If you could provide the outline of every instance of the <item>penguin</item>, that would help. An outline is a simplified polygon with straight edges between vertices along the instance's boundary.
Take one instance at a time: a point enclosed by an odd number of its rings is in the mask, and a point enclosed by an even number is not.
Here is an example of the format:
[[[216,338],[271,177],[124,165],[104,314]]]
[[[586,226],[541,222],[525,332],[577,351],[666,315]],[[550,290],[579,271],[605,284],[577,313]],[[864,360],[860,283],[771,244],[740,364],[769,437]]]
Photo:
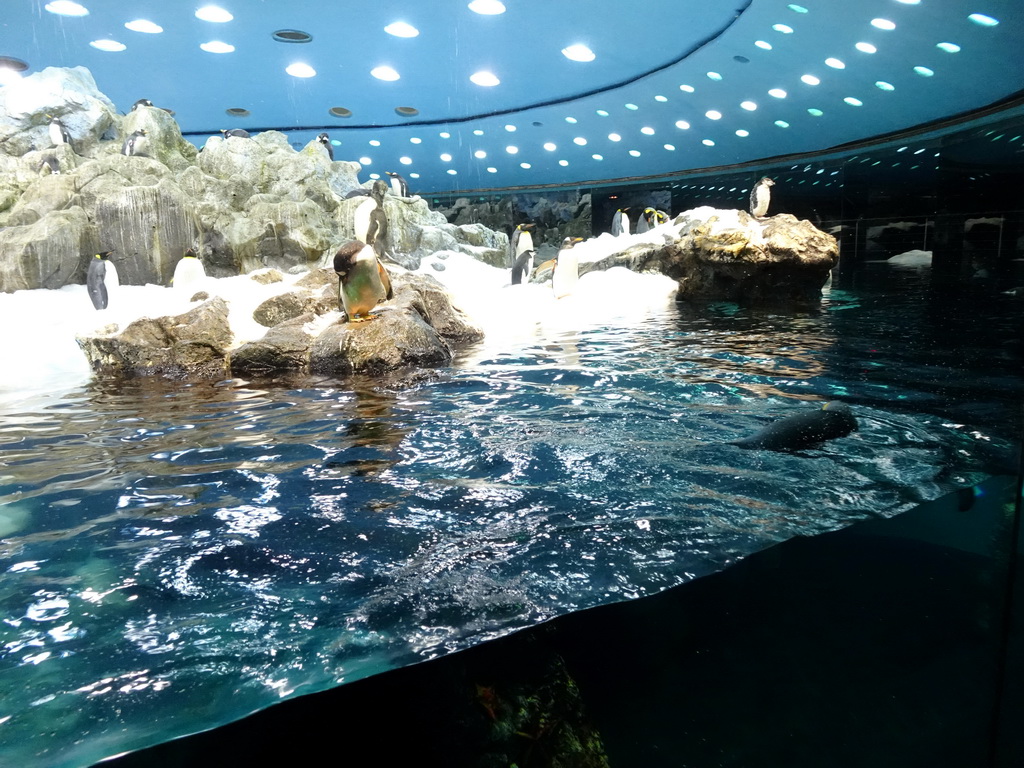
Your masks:
[[[194,248],[189,248],[183,255],[176,265],[171,283],[174,288],[179,289],[193,290],[204,282],[206,277],[205,269]]]
[[[61,174],[59,161],[56,157],[51,155],[46,157],[41,163],[39,167],[40,174],[44,176],[48,172],[53,175]]]
[[[583,239],[578,237],[565,237],[556,257],[556,261],[552,275],[552,286],[554,298],[559,299],[571,294],[575,288],[579,277],[577,256],[573,251],[573,247]]]
[[[612,228],[611,232],[613,236],[630,235],[630,222],[627,214],[628,208],[619,208],[613,216],[612,224]]]
[[[774,185],[774,181],[767,177],[763,177],[752,189],[750,197],[750,211],[753,216],[760,219],[766,215],[770,202],[770,187]]]
[[[63,123],[56,117],[52,117],[50,121],[48,130],[50,139],[54,146],[58,146],[61,144],[67,144],[74,150],[71,134]]]
[[[131,107],[131,111],[135,111],[139,106],[153,107],[154,105],[152,101],[148,99],[143,98],[136,101]]]
[[[89,296],[95,309],[102,310],[107,308],[111,290],[119,285],[116,269],[109,259],[113,251],[104,251],[94,255],[88,266],[86,283]]]
[[[351,198],[367,196],[370,194],[370,190],[365,188],[357,188],[350,191],[345,195],[344,199],[351,199]]]
[[[230,129],[220,129],[225,139],[232,137],[245,138],[250,138],[250,134],[243,129],[235,128]]]
[[[647,232],[655,226],[657,221],[656,217],[657,211],[652,207],[646,207],[638,218],[637,222],[636,231],[638,234]]]
[[[800,413],[775,421],[753,436],[728,442],[729,444],[748,449],[761,449],[779,451],[798,451],[825,441],[845,436],[858,429],[858,423],[849,406],[839,401],[831,401],[825,403],[819,410]]]
[[[354,213],[354,232],[357,240],[371,246],[378,257],[383,256],[386,248],[388,233],[388,223],[383,206],[384,197],[387,191],[388,185],[383,180],[377,179],[372,184],[369,193],[369,199],[359,204]]]
[[[407,180],[396,172],[386,171],[385,173],[390,177],[392,190],[395,195],[401,197],[409,197],[409,192]]]
[[[653,226],[660,225],[669,222],[669,215],[665,212],[659,209],[654,212]]]
[[[531,233],[528,230],[536,226],[533,224],[518,224],[513,232],[510,241],[510,262],[514,265],[518,260],[520,255],[525,251],[535,251]]]
[[[517,259],[512,269],[511,280],[511,285],[518,285],[522,283],[524,277],[528,280],[533,266],[533,262],[535,254],[533,250],[526,250],[521,253]]]
[[[390,278],[378,259],[371,246],[357,240],[349,243],[339,249],[334,258],[334,268],[339,277],[339,308],[345,312],[349,321],[359,322],[380,302],[394,297]]]
[[[327,152],[329,158],[333,163],[334,157],[333,148],[328,134],[326,132],[318,134],[315,141],[319,142],[324,147]]]
[[[139,155],[147,142],[146,139],[147,133],[145,129],[140,129],[135,131],[125,139],[122,148],[121,153],[127,156],[132,156]]]

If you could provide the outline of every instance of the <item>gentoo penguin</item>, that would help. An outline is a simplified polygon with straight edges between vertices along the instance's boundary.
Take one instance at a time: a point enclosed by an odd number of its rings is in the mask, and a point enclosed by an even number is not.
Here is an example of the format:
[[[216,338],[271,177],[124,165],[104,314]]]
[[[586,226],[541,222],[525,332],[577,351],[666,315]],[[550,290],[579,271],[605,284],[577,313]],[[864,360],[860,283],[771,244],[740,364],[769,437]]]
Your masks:
[[[408,184],[405,178],[396,172],[386,171],[385,173],[390,177],[392,190],[395,195],[401,197],[408,197],[409,193]]]
[[[367,196],[370,194],[370,190],[365,188],[358,188],[351,190],[345,195],[344,199],[351,199],[351,198]]]
[[[630,235],[630,224],[628,216],[626,212],[629,208],[619,208],[613,216],[612,224],[612,228],[611,232],[613,236],[626,235]]]
[[[565,237],[556,258],[556,262],[552,275],[552,286],[554,297],[558,299],[571,294],[575,288],[579,278],[578,269],[578,258],[572,248],[583,238]]]
[[[774,181],[767,177],[763,177],[752,189],[750,197],[750,210],[752,215],[756,218],[761,218],[766,215],[770,202],[770,187],[774,185]]]
[[[377,179],[372,184],[369,193],[368,199],[358,205],[354,212],[354,232],[357,240],[372,246],[378,257],[383,256],[386,249],[388,233],[388,223],[383,205],[385,196],[388,186],[383,180]]]
[[[55,147],[61,144],[68,144],[74,150],[70,133],[64,124],[56,117],[52,117],[49,124],[49,136]]]
[[[522,283],[524,277],[528,280],[530,274],[532,270],[534,258],[535,254],[533,250],[526,250],[521,253],[517,259],[512,269],[511,280],[511,285],[518,285]]]
[[[47,172],[54,175],[60,174],[60,165],[58,159],[54,156],[51,155],[44,158],[39,167],[40,174],[45,176]]]
[[[517,262],[521,254],[526,251],[535,251],[531,233],[527,230],[534,228],[534,224],[518,224],[510,237],[510,260],[513,265]]]
[[[116,269],[109,259],[113,251],[104,251],[94,255],[89,264],[87,271],[87,290],[94,307],[98,310],[106,309],[108,305],[109,293],[119,285]]]
[[[206,277],[205,268],[194,249],[189,248],[183,255],[176,265],[171,283],[175,289],[193,290],[204,282]]]
[[[317,135],[316,140],[318,142],[324,147],[330,160],[333,161],[334,157],[333,148],[328,134],[325,132]]]
[[[246,138],[250,138],[250,134],[243,129],[235,128],[230,129],[220,129],[224,139],[232,137]]]
[[[824,404],[821,409],[797,414],[775,421],[753,436],[733,441],[729,443],[743,448],[782,451],[795,451],[805,449],[824,441],[845,436],[858,428],[857,421],[848,405],[839,401],[831,401]]]
[[[359,321],[361,315],[367,315],[380,301],[389,300],[393,297],[393,293],[390,279],[374,252],[372,247],[360,241],[352,241],[339,249],[334,258],[334,268],[339,277],[339,308],[345,312],[349,321]]]
[[[141,154],[141,151],[146,143],[146,139],[147,133],[145,129],[140,129],[135,131],[126,138],[122,147],[121,153],[127,156],[133,156]]]
[[[152,101],[148,99],[143,98],[136,101],[131,107],[131,111],[135,111],[139,106],[153,107],[154,105]]]

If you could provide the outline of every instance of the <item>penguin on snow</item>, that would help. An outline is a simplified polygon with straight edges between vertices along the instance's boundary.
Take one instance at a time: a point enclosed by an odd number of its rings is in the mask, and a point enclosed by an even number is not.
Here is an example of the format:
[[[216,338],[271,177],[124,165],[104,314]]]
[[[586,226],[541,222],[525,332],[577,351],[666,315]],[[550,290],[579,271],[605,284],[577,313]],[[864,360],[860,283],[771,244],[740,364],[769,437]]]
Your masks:
[[[396,172],[386,171],[386,175],[390,177],[392,190],[395,195],[401,197],[409,197],[409,191],[408,184],[405,178]]]
[[[518,260],[521,254],[526,251],[535,251],[532,234],[528,231],[536,226],[531,223],[517,225],[510,238],[510,260],[514,265]],[[526,270],[528,275],[530,270]],[[530,263],[532,268],[532,259]]]
[[[359,321],[367,318],[370,312],[378,303],[393,298],[393,291],[389,275],[383,267],[371,246],[357,240],[342,246],[336,253],[333,266],[339,277],[339,308],[345,312],[349,321]]]
[[[611,233],[613,236],[626,235],[630,235],[630,224],[627,212],[629,208],[619,208],[613,216]]]
[[[565,237],[557,254],[552,277],[552,284],[553,294],[556,299],[562,298],[572,293],[575,288],[579,278],[578,263],[578,257],[572,248],[583,239],[579,237]]]
[[[89,296],[95,309],[102,310],[108,308],[109,294],[119,287],[119,281],[116,268],[109,258],[113,251],[104,251],[94,255],[88,266],[86,283]]]
[[[316,141],[320,143],[325,149],[329,158],[333,163],[334,157],[333,148],[328,134],[325,132],[320,134],[316,137]]]
[[[770,187],[774,185],[774,181],[768,177],[764,177],[751,189],[750,202],[750,209],[751,213],[754,217],[759,219],[764,217],[767,213],[770,202]]]
[[[175,266],[174,274],[171,281],[172,286],[178,289],[193,289],[203,282],[206,277],[205,269],[194,248],[189,248]]]
[[[145,129],[140,129],[135,131],[126,138],[122,147],[121,153],[127,156],[131,156],[140,155],[147,141],[146,140],[147,133]]]
[[[71,134],[59,118],[55,117],[51,117],[48,129],[50,139],[54,146],[58,146],[61,144],[68,144],[74,152]]]
[[[512,268],[511,279],[511,285],[517,285],[522,284],[524,277],[528,279],[531,271],[535,254],[533,250],[525,250],[520,254]]]

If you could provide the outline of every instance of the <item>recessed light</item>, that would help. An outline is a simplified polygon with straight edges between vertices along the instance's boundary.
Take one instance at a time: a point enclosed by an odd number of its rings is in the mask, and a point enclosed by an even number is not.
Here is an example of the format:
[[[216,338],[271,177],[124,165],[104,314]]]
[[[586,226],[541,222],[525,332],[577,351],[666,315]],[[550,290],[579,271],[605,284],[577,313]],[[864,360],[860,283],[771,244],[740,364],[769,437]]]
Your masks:
[[[872,54],[877,52],[877,48],[872,44],[865,42],[858,42],[855,46],[856,49],[862,52]]]
[[[742,129],[740,129],[735,132],[737,136],[742,137],[748,137],[749,135],[749,131]]]
[[[371,70],[370,74],[377,79],[384,81],[396,81],[400,79],[399,73],[390,66],[380,65]]]
[[[804,14],[808,13],[808,9],[802,6],[795,4],[789,4],[787,7],[791,10],[797,13]]]
[[[328,111],[331,116],[343,118],[347,118],[352,116],[352,111],[346,108],[342,107],[331,107]]]
[[[596,114],[600,116],[605,117],[609,116],[609,112],[605,110],[601,109],[597,110],[596,109]]]
[[[884,91],[894,91],[894,86],[888,82],[882,81],[876,81],[875,86]]]
[[[715,81],[721,81],[723,78],[721,74],[713,71],[706,72],[707,77]]]
[[[468,8],[476,13],[483,15],[495,15],[504,13],[506,9],[502,2],[498,0],[474,0],[468,4]]]
[[[202,7],[195,11],[196,18],[204,21],[218,23],[223,23],[232,21],[234,17],[231,13],[217,6],[210,5]]]
[[[359,158],[359,163],[364,166],[366,166],[372,164],[372,159],[369,157],[365,157],[365,156]]]
[[[757,40],[754,44],[758,47],[765,50],[772,50],[773,46],[769,43],[765,41],[761,40]]]
[[[815,108],[810,108],[806,111],[812,116],[819,117],[823,115],[823,111],[819,109]]]
[[[664,144],[666,145],[663,145],[665,150],[672,151],[676,149],[674,145],[668,144]]]
[[[573,140],[574,143],[580,146],[584,146],[587,144],[587,140],[583,137],[575,137]]]
[[[563,159],[558,161],[559,165],[564,167],[569,165],[568,161]]]
[[[312,41],[312,35],[301,30],[289,29],[282,29],[274,32],[272,36],[275,41],[286,43],[308,43]]]
[[[953,43],[946,42],[942,42],[935,46],[948,53],[955,53],[961,50],[960,46]]]
[[[550,142],[548,142],[543,145],[544,149],[548,151],[554,151],[558,148],[557,147],[554,143]]]
[[[515,132],[517,129],[516,125],[508,124],[504,126],[504,128],[507,132]]]
[[[454,169],[448,169],[447,172],[450,175],[457,175],[457,171]]]
[[[754,111],[757,109],[757,105],[754,101],[747,101],[741,102],[740,106],[745,110],[750,111]]]
[[[831,68],[840,69],[845,69],[845,63],[838,59],[833,57],[825,59],[825,64]]]
[[[561,53],[568,59],[579,62],[588,62],[593,61],[596,57],[591,49],[585,45],[581,44],[574,44],[562,49]]]
[[[301,62],[297,62],[288,66],[285,71],[292,76],[302,78],[308,78],[317,75],[316,70],[309,65]]]
[[[370,179],[379,179],[380,175],[377,173],[372,173],[368,175]]]
[[[230,53],[235,51],[235,46],[219,41],[210,41],[199,45],[199,47],[204,51],[217,54]]]
[[[778,32],[785,34],[789,34],[793,33],[793,29],[787,25],[783,24],[776,24],[772,26],[772,29]]]
[[[125,23],[125,27],[129,30],[144,33],[155,34],[163,32],[163,28],[153,22],[143,19],[138,19]]]
[[[507,153],[512,155],[517,154],[519,150],[517,146],[511,145],[510,145],[505,148]]]
[[[484,135],[484,131],[480,129],[473,129],[473,134],[477,136],[480,136]]]
[[[657,95],[653,98],[657,101],[663,103],[668,101],[667,97],[666,97],[662,95]]]
[[[628,103],[624,105],[628,110],[634,111],[638,110],[638,106],[632,103]]]
[[[100,50],[110,52],[118,52],[123,51],[127,48],[125,45],[117,41],[109,39],[98,39],[100,40],[91,41],[89,45]]]
[[[706,146],[714,146],[715,142],[709,139],[705,139],[701,142]]]
[[[870,22],[872,26],[882,30],[890,31],[895,29],[896,27],[895,23],[889,20],[881,18],[875,18]]]
[[[641,128],[641,133],[648,135],[655,135],[655,130],[653,127],[645,126]]]
[[[788,122],[781,120],[777,120],[773,123],[777,126],[781,128],[787,128],[791,126]]]
[[[225,110],[226,114],[232,117],[248,117],[252,114],[248,109],[242,108],[229,108]]]
[[[376,147],[382,146],[380,141],[375,139],[372,139],[368,141],[369,145]]]
[[[681,120],[675,122],[675,126],[680,129],[685,130],[690,128],[690,124],[687,121]]]
[[[594,154],[593,153],[592,158],[597,161],[601,161],[604,159],[602,155],[598,154]]]
[[[412,38],[419,35],[419,30],[404,21],[399,21],[390,24],[384,27],[384,31],[390,35],[402,38]]]
[[[532,167],[530,163],[525,162],[521,163],[520,162],[520,167],[524,169],[529,169]]]
[[[446,132],[441,132],[439,133],[439,137],[444,139],[448,139],[452,136],[451,135],[450,133],[445,131]]]
[[[413,161],[410,157],[406,156],[403,156],[399,158],[399,162],[404,165],[411,165]]]
[[[492,87],[500,84],[499,78],[489,71],[478,71],[470,76],[470,80],[475,84],[486,87]]]
[[[995,26],[999,24],[998,20],[985,14],[975,13],[968,16],[969,21],[982,26]]]
[[[921,66],[914,66],[914,72],[921,76],[926,77],[930,77],[935,74],[933,70],[927,67]]]
[[[621,136],[616,133],[612,133],[608,135],[608,139],[612,141],[617,142],[621,140]]]
[[[486,169],[488,173],[497,173],[497,169],[494,167],[489,167]]]
[[[577,119],[573,117],[566,117],[564,121],[571,124],[575,124],[579,122]]]
[[[448,153],[443,153],[440,155],[440,159],[444,162],[450,162],[452,159],[452,155]]]
[[[82,16],[90,14],[88,9],[81,5],[70,0],[55,0],[46,4],[44,8],[49,12],[60,15],[73,16]]]
[[[422,143],[422,139],[417,137],[410,137],[409,142],[414,144],[418,144]]]
[[[844,102],[850,105],[855,106],[862,106],[864,102],[854,97],[845,97]]]
[[[710,110],[705,113],[706,117],[712,120],[718,120],[722,118],[722,114],[716,110]]]
[[[813,75],[806,74],[801,76],[800,80],[806,84],[814,86],[820,84],[820,79]]]
[[[679,89],[685,92],[692,93],[696,92],[693,86],[686,84],[680,84]]]
[[[403,117],[411,117],[415,116],[419,114],[419,110],[413,107],[409,106],[400,106],[395,108],[395,112],[399,115]]]
[[[750,62],[750,59],[744,56],[740,55],[734,55],[733,58],[734,61],[745,64]]]
[[[768,94],[775,98],[781,99],[787,97],[787,93],[784,89],[775,88],[768,91]]]
[[[477,150],[474,152],[474,156],[478,159],[482,159],[486,158],[487,154],[486,151],[482,150]]]

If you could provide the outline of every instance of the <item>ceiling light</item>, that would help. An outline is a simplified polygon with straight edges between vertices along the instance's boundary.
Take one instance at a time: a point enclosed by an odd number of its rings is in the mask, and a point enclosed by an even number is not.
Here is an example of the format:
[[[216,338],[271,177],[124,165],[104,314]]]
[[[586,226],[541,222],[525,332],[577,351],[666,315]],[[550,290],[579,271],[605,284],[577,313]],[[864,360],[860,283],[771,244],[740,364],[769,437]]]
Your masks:
[[[371,70],[370,74],[377,79],[385,81],[397,81],[400,77],[399,73],[390,66],[382,65]]]
[[[609,116],[609,112],[606,111],[606,110],[600,109],[596,111],[596,114],[600,116],[605,117]]]
[[[209,22],[222,23],[232,21],[234,17],[231,13],[217,6],[210,5],[200,8],[194,12],[197,19]]]
[[[838,59],[831,57],[825,60],[825,64],[830,67],[837,69],[845,69],[845,63]]]
[[[522,162],[524,163],[520,163],[520,167],[524,169],[529,169],[533,166],[530,164],[526,162]]]
[[[566,117],[564,121],[571,124],[575,124],[579,122],[577,119],[573,117]]]
[[[558,148],[557,147],[554,143],[548,142],[543,145],[544,149],[548,151],[554,151]]]
[[[235,46],[219,41],[212,41],[203,43],[198,47],[207,52],[219,54],[226,53],[230,53],[235,51]]]
[[[230,116],[233,117],[247,117],[251,116],[251,112],[244,108],[229,108],[224,111]]]
[[[484,135],[484,131],[480,129],[473,129],[473,134],[477,136],[480,136]]]
[[[788,122],[781,120],[777,120],[773,123],[777,126],[781,128],[787,128],[791,126]]]
[[[510,145],[505,148],[507,153],[513,155],[518,153],[518,147],[517,147],[513,145]]]
[[[675,150],[675,146],[670,144],[665,144],[663,148],[669,151],[673,151]]]
[[[376,147],[379,147],[381,144],[380,140],[372,139],[368,141],[369,145]]]
[[[562,49],[561,52],[565,57],[571,60],[581,62],[588,62],[593,61],[596,57],[592,50],[585,45],[581,44],[574,44]]]
[[[773,46],[769,43],[765,41],[761,40],[756,40],[754,45],[765,50],[772,50]]]
[[[771,28],[774,30],[784,34],[789,34],[793,33],[793,29],[787,25],[783,24],[776,24]]]
[[[640,151],[634,150],[630,150],[628,154],[631,156],[636,157],[640,157],[641,155]]]
[[[812,86],[820,84],[820,79],[815,76],[809,74],[805,74],[800,78],[802,82]]]
[[[747,101],[741,102],[740,106],[744,109],[748,111],[754,111],[757,109],[757,105],[754,101]]]
[[[742,129],[740,129],[735,132],[737,136],[742,137],[748,137],[749,135],[749,131]]]
[[[567,161],[563,159],[558,161],[560,166],[567,166],[569,165],[568,161]]]
[[[655,135],[655,129],[649,126],[641,127],[641,133],[648,135]]]
[[[417,137],[410,137],[409,141],[414,144],[418,144],[422,143],[422,139],[421,139]]]
[[[359,163],[364,166],[366,166],[372,164],[372,159],[364,156],[359,158]]]
[[[895,29],[896,27],[895,23],[889,20],[880,18],[876,18],[871,20],[871,25],[879,29],[890,31]]]
[[[686,84],[680,84],[679,89],[685,92],[691,93],[695,92],[695,88],[693,86]]]
[[[998,20],[985,14],[975,13],[968,16],[968,19],[974,23],[983,26],[995,26],[999,24]]]
[[[448,153],[443,153],[440,155],[440,159],[444,162],[450,162],[452,159],[452,155]]]
[[[481,15],[495,15],[504,13],[506,9],[503,3],[498,0],[474,0],[468,4],[469,9]]]
[[[511,124],[508,124],[504,126],[505,130],[509,132],[514,132],[517,130],[516,126]]]
[[[721,74],[713,71],[706,72],[707,77],[715,81],[720,81],[723,79]]]
[[[390,24],[383,28],[385,32],[393,36],[403,38],[412,38],[419,35],[419,30],[404,21],[399,21]]]
[[[301,62],[297,62],[288,66],[285,71],[289,74],[295,77],[306,78],[312,77],[316,75],[316,70],[309,65]]]
[[[450,175],[457,175],[457,171],[454,169],[448,169],[447,172]]]
[[[342,107],[333,107],[328,110],[329,114],[335,117],[347,118],[352,116],[352,111],[346,108]]]
[[[593,156],[592,154],[592,158],[597,161],[601,161],[604,159],[602,155],[598,154],[594,154]]]
[[[440,132],[438,137],[445,139],[449,139],[452,135],[448,132]]]
[[[612,133],[608,135],[608,139],[615,142],[621,141],[621,136],[616,133]]]
[[[722,118],[722,114],[715,110],[710,110],[705,113],[707,118],[714,120],[718,120]]]
[[[785,90],[777,88],[768,91],[768,94],[773,97],[781,99],[786,98],[787,94]]]
[[[662,95],[657,95],[653,98],[657,101],[663,103],[668,101],[667,97],[666,97]]]
[[[153,22],[143,19],[138,19],[126,23],[124,25],[127,29],[138,32],[154,34],[163,32],[163,28]]]
[[[791,10],[797,13],[804,14],[808,13],[808,9],[802,6],[795,4],[789,4],[788,7]]]
[[[707,146],[714,146],[715,142],[712,140],[708,139],[704,139],[701,143]]]
[[[850,105],[855,106],[862,106],[863,102],[857,98],[851,97],[844,98],[844,102]]]
[[[894,91],[894,86],[888,82],[882,81],[876,81],[875,86],[884,91]]]
[[[933,70],[927,67],[921,66],[915,66],[914,71],[919,75],[925,77],[930,77],[935,74]]]
[[[488,173],[497,173],[497,169],[494,167],[489,167],[486,169]]]
[[[587,140],[583,137],[575,137],[573,140],[574,143],[580,146],[584,146],[587,144]]]
[[[293,43],[297,44],[308,43],[312,41],[312,35],[304,31],[293,29],[282,29],[274,32],[271,36],[275,41],[285,43]]]
[[[81,5],[70,0],[55,0],[44,5],[45,10],[58,15],[75,16],[82,16],[90,14],[88,9]]]
[[[815,108],[810,108],[806,111],[812,116],[819,117],[823,115],[823,111],[819,109]]]
[[[877,52],[877,48],[873,45],[869,43],[863,42],[858,42],[855,46],[856,49],[862,52],[872,54]]]
[[[690,124],[687,121],[681,120],[675,122],[675,126],[680,129],[685,130],[690,128]]]
[[[488,71],[479,71],[470,76],[470,80],[477,85],[488,87],[496,86],[500,84],[500,80],[492,73]]]
[[[411,165],[413,161],[410,157],[406,156],[403,156],[399,158],[399,162],[404,165]]]
[[[114,40],[106,39],[98,39],[100,40],[91,41],[90,45],[97,49],[109,52],[118,52],[123,51],[127,48],[125,45]]]
[[[632,103],[628,103],[624,106],[628,109],[633,111],[638,110],[638,106]]]
[[[487,154],[486,151],[482,150],[477,150],[474,152],[474,156],[478,159],[482,159],[486,158]]]
[[[961,50],[960,46],[952,43],[946,42],[942,42],[935,46],[946,52],[951,53],[959,52]]]

